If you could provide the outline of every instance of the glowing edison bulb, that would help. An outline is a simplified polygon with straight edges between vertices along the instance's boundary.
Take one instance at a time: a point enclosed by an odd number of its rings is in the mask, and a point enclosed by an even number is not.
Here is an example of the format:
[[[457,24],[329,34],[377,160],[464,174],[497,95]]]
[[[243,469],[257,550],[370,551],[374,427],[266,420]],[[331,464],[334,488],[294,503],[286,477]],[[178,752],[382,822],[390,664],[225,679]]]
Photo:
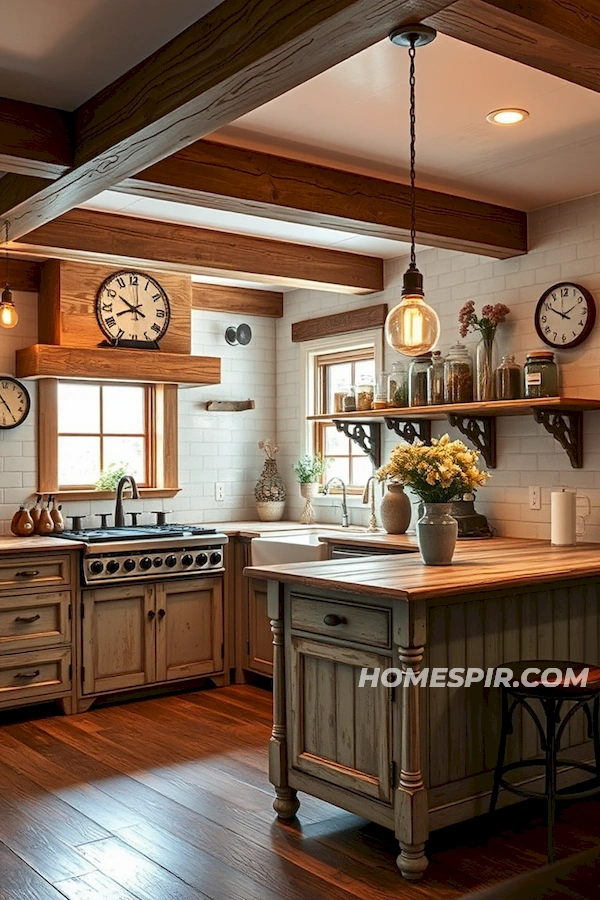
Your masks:
[[[9,329],[16,326],[19,318],[12,299],[12,294],[7,284],[2,294],[2,298],[0,304],[0,326]]]
[[[431,350],[435,347],[440,335],[440,323],[437,313],[425,303],[423,297],[421,274],[412,263],[404,277],[404,288],[401,302],[390,311],[385,321],[385,336],[388,343],[395,351],[407,356],[418,356]]]

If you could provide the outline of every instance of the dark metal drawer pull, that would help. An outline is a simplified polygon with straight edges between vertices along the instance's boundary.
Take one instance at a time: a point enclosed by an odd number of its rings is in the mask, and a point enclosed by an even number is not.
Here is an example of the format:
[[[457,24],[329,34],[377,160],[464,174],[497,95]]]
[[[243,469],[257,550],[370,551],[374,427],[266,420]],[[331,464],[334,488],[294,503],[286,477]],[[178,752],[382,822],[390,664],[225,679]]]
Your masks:
[[[342,624],[346,624],[346,619],[335,614],[329,614],[324,617],[323,621],[325,625],[334,627]]]
[[[149,620],[153,620],[154,619],[156,614],[154,610],[150,610],[147,615]]]
[[[25,570],[23,571],[16,572],[16,577],[31,578],[38,576],[40,574],[38,570]]]
[[[161,620],[166,614],[166,613],[165,609],[162,609],[162,608],[158,610],[158,616]]]
[[[31,679],[35,678],[40,675],[40,670],[36,670],[35,672],[29,673],[20,672],[15,674],[15,678],[27,679]]]
[[[17,616],[14,620],[18,623],[24,623],[29,624],[34,622],[40,619],[42,617],[38,614],[29,617],[21,616]]]

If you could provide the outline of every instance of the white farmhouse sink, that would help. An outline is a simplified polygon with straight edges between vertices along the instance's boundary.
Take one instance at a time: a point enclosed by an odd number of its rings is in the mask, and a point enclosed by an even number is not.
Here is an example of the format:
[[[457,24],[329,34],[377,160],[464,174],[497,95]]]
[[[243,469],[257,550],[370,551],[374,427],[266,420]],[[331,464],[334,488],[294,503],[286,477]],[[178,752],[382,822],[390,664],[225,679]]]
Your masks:
[[[328,531],[324,528],[313,531],[291,532],[270,535],[251,539],[251,565],[260,566],[323,560],[327,558],[327,545],[319,541],[319,536],[323,535],[332,536],[339,536],[340,531]]]

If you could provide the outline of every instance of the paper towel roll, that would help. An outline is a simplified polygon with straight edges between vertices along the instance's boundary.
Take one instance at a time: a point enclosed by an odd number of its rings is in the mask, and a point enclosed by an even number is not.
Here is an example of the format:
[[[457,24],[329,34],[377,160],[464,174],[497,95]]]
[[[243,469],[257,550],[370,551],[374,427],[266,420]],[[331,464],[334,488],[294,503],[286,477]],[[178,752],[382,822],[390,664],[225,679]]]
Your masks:
[[[551,545],[566,546],[575,545],[576,541],[576,495],[574,491],[561,491],[551,492]]]

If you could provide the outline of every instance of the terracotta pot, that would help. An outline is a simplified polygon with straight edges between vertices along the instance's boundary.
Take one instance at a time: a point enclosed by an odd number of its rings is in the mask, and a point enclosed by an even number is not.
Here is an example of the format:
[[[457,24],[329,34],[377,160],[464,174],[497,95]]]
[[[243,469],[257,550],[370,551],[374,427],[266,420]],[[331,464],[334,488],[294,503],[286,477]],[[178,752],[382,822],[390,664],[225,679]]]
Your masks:
[[[380,518],[385,531],[391,534],[404,534],[410,525],[412,510],[410,501],[404,490],[404,485],[392,482],[387,485],[387,490],[382,500],[380,508]]]

